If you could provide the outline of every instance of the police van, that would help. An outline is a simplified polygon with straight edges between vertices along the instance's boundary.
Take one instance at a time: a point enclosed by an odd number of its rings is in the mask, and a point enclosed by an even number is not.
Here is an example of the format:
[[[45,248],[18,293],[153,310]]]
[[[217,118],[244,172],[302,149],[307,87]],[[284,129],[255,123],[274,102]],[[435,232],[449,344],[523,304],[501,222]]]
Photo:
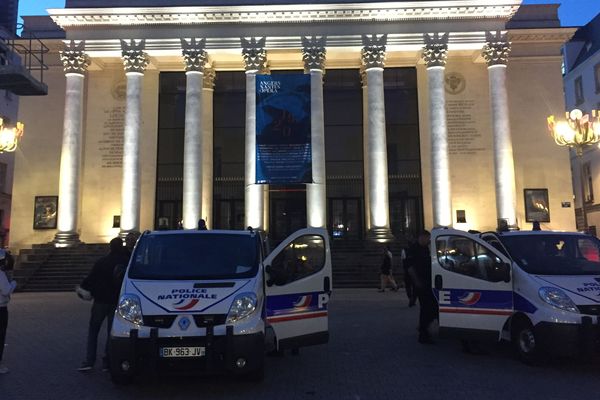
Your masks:
[[[599,348],[600,332],[600,241],[594,237],[579,233],[536,231],[473,234],[453,229],[437,229],[432,232],[431,250],[432,260],[432,284],[434,293],[438,300],[440,335],[461,338],[466,344],[470,340],[506,340],[513,343],[521,359],[528,363],[536,361],[541,354],[552,353],[562,355],[593,354]]]
[[[129,383],[135,375],[147,373],[195,373],[229,371],[258,381],[263,376],[265,351],[276,351],[326,343],[328,339],[328,303],[332,285],[331,258],[327,230],[310,228],[295,232],[267,255],[261,235],[255,231],[161,231],[144,233],[138,241],[126,271],[109,340],[110,376],[115,383]]]

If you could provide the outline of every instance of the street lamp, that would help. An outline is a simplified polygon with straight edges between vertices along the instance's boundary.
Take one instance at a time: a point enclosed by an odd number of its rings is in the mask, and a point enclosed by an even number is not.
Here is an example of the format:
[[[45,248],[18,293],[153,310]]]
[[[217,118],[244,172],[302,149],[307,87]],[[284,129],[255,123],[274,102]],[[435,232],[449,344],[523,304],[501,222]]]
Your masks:
[[[556,143],[561,146],[567,146],[575,149],[577,157],[580,176],[581,197],[584,231],[588,232],[585,192],[585,182],[582,157],[584,147],[596,143],[600,142],[600,111],[593,110],[591,119],[588,113],[584,115],[580,109],[575,109],[566,113],[566,120],[556,121],[553,115],[548,117],[548,127]]]
[[[17,147],[19,139],[23,136],[24,128],[23,123],[17,122],[16,126],[9,126],[7,119],[0,118],[0,153],[7,152],[14,152]]]

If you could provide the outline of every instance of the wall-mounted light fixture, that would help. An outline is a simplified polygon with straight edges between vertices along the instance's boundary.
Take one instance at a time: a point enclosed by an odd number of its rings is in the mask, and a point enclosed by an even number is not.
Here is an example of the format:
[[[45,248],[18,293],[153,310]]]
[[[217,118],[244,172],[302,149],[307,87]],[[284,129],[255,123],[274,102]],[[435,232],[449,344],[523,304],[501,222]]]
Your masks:
[[[5,118],[0,118],[0,153],[5,152],[14,152],[17,148],[18,142],[23,135],[24,131],[24,124],[18,121],[15,126],[9,124],[9,120]]]

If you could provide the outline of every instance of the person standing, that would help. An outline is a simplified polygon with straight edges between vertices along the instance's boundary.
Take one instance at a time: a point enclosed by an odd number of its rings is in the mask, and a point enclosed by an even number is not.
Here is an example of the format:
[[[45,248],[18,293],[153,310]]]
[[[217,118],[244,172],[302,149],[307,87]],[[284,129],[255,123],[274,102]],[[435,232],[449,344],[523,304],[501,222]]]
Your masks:
[[[208,230],[206,223],[207,222],[203,219],[200,219],[198,222],[198,230]]]
[[[7,307],[10,300],[10,296],[15,289],[17,285],[16,281],[10,279],[10,272],[12,269],[12,261],[10,258],[10,254],[7,254],[5,250],[0,250],[0,374],[5,374],[9,372],[9,370],[2,362],[8,322],[8,311]]]
[[[379,292],[384,292],[388,284],[392,286],[392,291],[398,291],[398,286],[393,277],[392,269],[392,265],[393,257],[390,249],[388,245],[383,246],[383,257],[380,274],[380,287]]]
[[[88,330],[86,358],[82,363],[78,370],[82,372],[86,372],[92,369],[96,360],[98,336],[101,326],[106,318],[107,324],[107,334],[110,335],[112,320],[117,305],[120,288],[115,281],[115,272],[119,267],[128,264],[128,257],[124,249],[122,240],[118,237],[110,240],[110,253],[97,261],[93,267],[91,272],[82,282],[80,286],[81,288],[90,292],[94,300],[92,307]],[[103,359],[103,370],[108,370],[108,336],[105,348],[105,355]]]
[[[406,294],[409,300],[409,307],[415,306],[417,299],[417,293],[416,288],[410,275],[408,269],[408,265],[406,262],[407,255],[406,254],[406,250],[402,248],[401,255],[401,262],[404,272],[404,278],[405,288]]]
[[[432,290],[431,256],[429,247],[430,235],[429,231],[422,231],[419,235],[417,241],[408,249],[406,262],[408,270],[415,287],[420,306],[419,321],[419,331],[418,342],[424,344],[432,344],[433,342],[429,333],[429,327],[438,314],[438,306]]]

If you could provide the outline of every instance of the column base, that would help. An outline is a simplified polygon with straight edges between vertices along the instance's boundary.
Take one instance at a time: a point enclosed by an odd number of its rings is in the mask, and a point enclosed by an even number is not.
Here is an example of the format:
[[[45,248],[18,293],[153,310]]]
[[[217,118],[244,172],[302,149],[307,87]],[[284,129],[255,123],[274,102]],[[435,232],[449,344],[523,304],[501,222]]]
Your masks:
[[[52,242],[55,247],[71,247],[76,246],[82,243],[79,238],[79,234],[75,232],[57,232],[54,239]]]
[[[118,235],[121,239],[125,240],[125,239],[128,235],[128,234],[132,233],[138,237],[140,236],[140,232],[136,230],[134,230],[122,231],[124,230],[120,231]]]
[[[498,219],[497,231],[500,232],[515,231],[519,231],[520,229],[517,224],[509,225],[507,220],[502,218]]]
[[[385,227],[381,227],[379,228],[374,228],[370,229],[367,235],[367,239],[371,241],[375,241],[383,243],[394,241],[394,237],[389,228]]]

